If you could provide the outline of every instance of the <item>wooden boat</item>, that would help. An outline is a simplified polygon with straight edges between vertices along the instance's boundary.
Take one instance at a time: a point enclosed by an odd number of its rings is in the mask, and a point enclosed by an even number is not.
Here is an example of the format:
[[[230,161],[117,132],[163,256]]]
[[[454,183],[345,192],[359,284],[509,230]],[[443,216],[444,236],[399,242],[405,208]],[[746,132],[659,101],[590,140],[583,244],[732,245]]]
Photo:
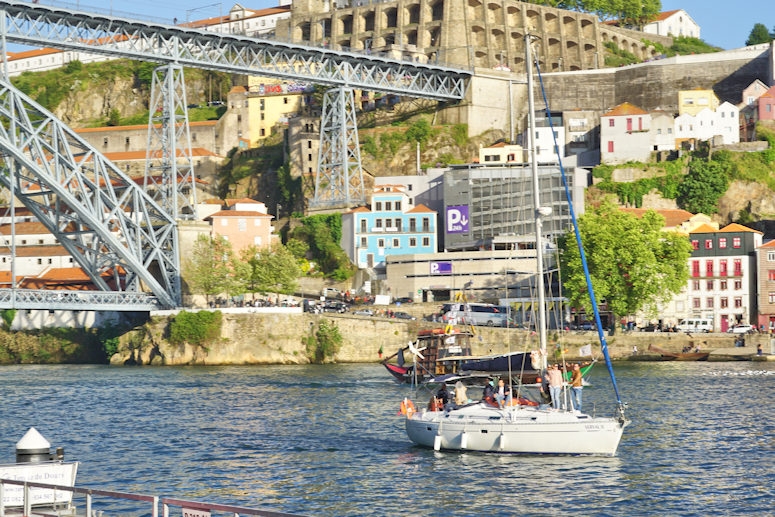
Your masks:
[[[654,345],[649,345],[648,350],[660,355],[662,361],[706,361],[711,353],[709,352],[702,352],[698,351],[692,352],[672,352],[661,349]]]
[[[441,375],[459,373],[462,362],[468,359],[472,359],[470,339],[473,335],[470,331],[447,328],[434,328],[419,331],[415,341],[403,346],[394,354],[384,359],[382,363],[395,379],[403,383],[421,384]]]

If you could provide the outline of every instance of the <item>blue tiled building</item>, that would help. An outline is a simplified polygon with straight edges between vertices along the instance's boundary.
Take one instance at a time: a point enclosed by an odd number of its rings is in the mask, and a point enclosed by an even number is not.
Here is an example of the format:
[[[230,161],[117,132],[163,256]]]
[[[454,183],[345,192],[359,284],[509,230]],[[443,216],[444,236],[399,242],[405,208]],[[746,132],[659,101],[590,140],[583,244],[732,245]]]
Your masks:
[[[374,188],[370,207],[360,207],[342,215],[342,240],[341,245],[352,262],[360,268],[369,268],[384,269],[386,256],[409,255],[428,253],[435,253],[437,249],[437,213],[421,204],[411,207],[404,185],[382,185]]]

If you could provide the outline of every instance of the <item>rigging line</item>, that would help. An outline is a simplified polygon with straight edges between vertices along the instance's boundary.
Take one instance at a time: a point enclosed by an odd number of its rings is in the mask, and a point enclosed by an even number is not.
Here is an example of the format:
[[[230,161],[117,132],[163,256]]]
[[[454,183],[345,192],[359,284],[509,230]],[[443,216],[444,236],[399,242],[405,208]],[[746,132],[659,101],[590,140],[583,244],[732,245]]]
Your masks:
[[[601,322],[598,304],[592,283],[585,252],[583,246],[567,179],[554,128],[539,63],[536,55],[534,60],[541,92],[544,102],[547,118],[552,135],[555,153],[557,157],[564,188],[569,207],[569,214],[571,219],[587,285],[601,347],[620,410],[623,411],[623,405],[616,381],[605,335]]]

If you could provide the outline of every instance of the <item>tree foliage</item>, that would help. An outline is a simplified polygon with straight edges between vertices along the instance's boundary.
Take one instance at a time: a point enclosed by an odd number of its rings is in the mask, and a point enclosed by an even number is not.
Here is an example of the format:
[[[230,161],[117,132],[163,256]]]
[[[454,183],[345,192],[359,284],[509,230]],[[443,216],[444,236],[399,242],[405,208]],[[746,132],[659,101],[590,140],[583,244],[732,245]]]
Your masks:
[[[726,191],[729,185],[731,164],[725,161],[695,159],[689,163],[689,172],[682,183],[678,188],[678,199],[679,206],[693,213],[703,213],[708,215],[716,213],[718,209],[718,200]]]
[[[763,43],[767,43],[774,39],[775,39],[775,34],[771,34],[763,23],[756,23],[752,29],[750,34],[748,38],[745,43],[746,46],[759,44]]]
[[[312,215],[301,219],[302,226],[295,228],[291,233],[290,237],[306,243],[309,247],[310,252],[319,269],[325,276],[338,280],[345,280],[353,275],[354,269],[343,249],[341,248],[340,243],[342,236],[342,222],[340,213]]]
[[[598,302],[605,301],[615,316],[631,315],[639,311],[654,314],[659,303],[669,300],[685,286],[688,279],[687,261],[691,252],[691,245],[685,236],[663,231],[664,217],[650,210],[641,218],[620,211],[613,203],[605,202],[596,211],[587,213],[579,218],[579,229],[584,247],[592,282]],[[573,307],[582,307],[589,314],[592,308],[578,248],[575,242],[575,235],[570,231],[562,240],[561,268],[564,284],[564,293]]]
[[[273,291],[273,292],[290,293],[294,292],[297,286],[297,278],[301,275],[301,270],[295,257],[287,248],[280,243],[275,243],[269,248],[260,249],[254,246],[241,250],[239,265],[237,269],[239,279],[246,292]]]
[[[191,255],[186,264],[186,275],[190,290],[194,294],[200,294],[205,295],[208,302],[210,296],[226,293],[235,295],[235,289],[239,284],[236,280],[236,274],[234,266],[232,244],[222,236],[212,237],[204,234],[197,237]]]

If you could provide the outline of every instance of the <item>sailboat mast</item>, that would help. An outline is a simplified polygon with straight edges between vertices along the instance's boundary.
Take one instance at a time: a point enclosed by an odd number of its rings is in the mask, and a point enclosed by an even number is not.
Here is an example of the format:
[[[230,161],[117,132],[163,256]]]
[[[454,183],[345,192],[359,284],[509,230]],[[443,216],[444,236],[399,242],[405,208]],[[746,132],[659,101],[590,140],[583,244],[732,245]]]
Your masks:
[[[541,351],[541,368],[545,371],[547,364],[547,334],[546,309],[544,287],[544,266],[542,230],[542,215],[551,213],[549,208],[541,207],[539,195],[540,188],[538,176],[538,161],[536,145],[536,136],[535,105],[532,68],[531,35],[526,32],[525,41],[528,99],[528,133],[529,151],[533,184],[533,189],[535,225],[535,238],[537,269],[538,325],[539,346]]]

